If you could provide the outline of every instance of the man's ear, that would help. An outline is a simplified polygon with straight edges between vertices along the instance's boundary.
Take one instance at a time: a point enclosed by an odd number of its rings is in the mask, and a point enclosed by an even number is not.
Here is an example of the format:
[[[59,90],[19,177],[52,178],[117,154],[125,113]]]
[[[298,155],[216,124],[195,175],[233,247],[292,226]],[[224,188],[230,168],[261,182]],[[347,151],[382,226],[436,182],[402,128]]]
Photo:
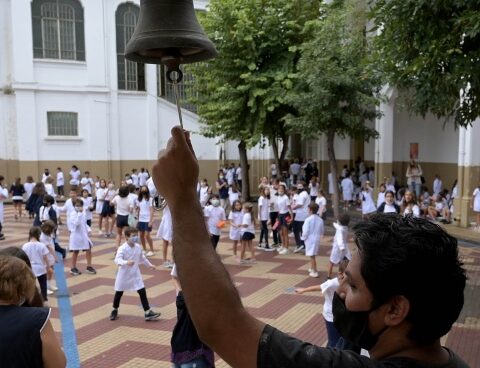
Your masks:
[[[410,302],[406,297],[402,296],[394,296],[388,304],[388,309],[385,315],[385,324],[388,326],[396,326],[402,323],[406,318],[409,313],[410,309]]]

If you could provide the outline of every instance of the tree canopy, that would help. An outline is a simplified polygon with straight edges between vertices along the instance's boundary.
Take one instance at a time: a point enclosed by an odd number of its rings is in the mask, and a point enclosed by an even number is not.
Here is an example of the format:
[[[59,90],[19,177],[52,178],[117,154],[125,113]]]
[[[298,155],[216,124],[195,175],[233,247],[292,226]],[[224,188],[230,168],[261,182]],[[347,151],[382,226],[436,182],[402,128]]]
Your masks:
[[[451,118],[459,126],[467,125],[480,116],[480,0],[379,0],[374,2],[371,17],[378,35],[374,38],[375,50],[373,57],[374,68],[385,81],[398,88],[407,90],[409,108],[423,116],[430,111],[440,118]],[[460,91],[464,94],[460,100]]]
[[[377,95],[381,85],[380,81],[367,72],[365,61],[368,50],[368,46],[365,29],[366,23],[366,3],[356,0],[338,1],[327,7],[321,18],[308,22],[303,30],[311,38],[301,46],[302,55],[298,64],[298,81],[295,93],[288,96],[298,111],[298,116],[289,118],[289,124],[292,129],[306,137],[314,138],[326,133],[330,166],[333,177],[336,178],[336,161],[333,144],[335,135],[366,139],[377,137],[377,132],[366,123],[379,116],[375,107],[379,102]],[[334,210],[337,217],[338,197],[338,188],[334,186],[337,192],[335,197]]]

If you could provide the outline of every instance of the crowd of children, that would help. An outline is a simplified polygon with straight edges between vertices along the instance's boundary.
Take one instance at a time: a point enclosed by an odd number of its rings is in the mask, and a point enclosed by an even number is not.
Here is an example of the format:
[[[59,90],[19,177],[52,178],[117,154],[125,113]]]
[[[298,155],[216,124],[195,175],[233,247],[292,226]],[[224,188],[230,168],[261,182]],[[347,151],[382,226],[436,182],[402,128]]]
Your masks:
[[[69,234],[68,249],[71,253],[70,272],[73,276],[81,275],[77,262],[80,251],[84,252],[86,260],[85,273],[97,274],[92,262],[92,232],[94,213],[98,216],[98,236],[111,237],[116,227],[115,263],[118,267],[114,288],[115,292],[110,320],[117,320],[121,297],[126,290],[138,292],[145,315],[145,320],[156,320],[161,314],[151,310],[140,270],[140,264],[155,270],[148,257],[155,256],[151,234],[154,220],[154,188],[148,183],[149,173],[144,169],[127,174],[119,187],[112,181],[91,177],[87,171],[82,178],[79,168],[73,165],[70,175],[71,191],[63,206],[56,202],[56,198],[64,198],[64,174],[58,167],[56,177],[56,194],[53,185],[55,181],[47,169],[40,182],[35,184],[30,176],[23,185],[20,179],[15,180],[9,191],[3,186],[3,177],[0,176],[0,240],[2,239],[3,201],[10,195],[14,203],[15,220],[22,219],[24,204],[35,225],[30,229],[28,241],[22,248],[28,257],[40,287],[41,295],[45,302],[57,289],[54,283],[54,264],[58,262],[57,251],[65,258],[66,252],[57,242],[62,214],[66,213],[66,223]],[[205,178],[198,185],[198,198],[203,210],[206,226],[210,235],[212,246],[216,249],[223,231],[228,232],[235,261],[243,265],[255,265],[257,250],[268,252],[277,251],[279,255],[303,252],[309,261],[308,275],[313,278],[319,278],[319,269],[316,260],[324,234],[327,205],[327,198],[317,179],[318,172],[312,162],[302,165],[295,161],[289,167],[286,180],[281,180],[277,168],[272,166],[272,179],[262,178],[259,185],[258,207],[241,199],[241,167],[227,166],[219,170],[214,192]],[[323,314],[328,334],[328,346],[335,347],[338,339],[331,315],[331,307],[333,296],[351,255],[348,245],[349,207],[356,204],[365,219],[374,212],[393,213],[418,217],[423,216],[435,221],[450,222],[454,198],[458,197],[456,182],[450,192],[443,188],[440,176],[436,176],[431,195],[425,185],[417,186],[415,167],[411,168],[410,185],[406,188],[399,188],[394,177],[387,178],[374,189],[372,171],[367,168],[359,175],[345,167],[337,183],[330,177],[332,185],[338,184],[345,212],[332,224],[335,230],[326,281],[318,286],[295,290],[299,293],[316,290],[322,291],[325,297]],[[157,235],[163,244],[162,259],[164,268],[171,268],[177,291],[178,325],[189,325],[192,341],[203,350],[198,359],[211,363],[213,353],[195,339],[195,332],[188,315],[176,274],[174,260],[168,258],[168,249],[173,237],[172,220],[169,207],[165,206]],[[471,206],[476,215],[477,228],[480,232],[480,186],[473,191]],[[182,362],[182,349],[190,349],[174,338],[171,343],[180,350],[172,352],[172,361]],[[258,245],[254,244],[257,224],[260,229]],[[334,266],[338,266],[338,277],[334,277]]]

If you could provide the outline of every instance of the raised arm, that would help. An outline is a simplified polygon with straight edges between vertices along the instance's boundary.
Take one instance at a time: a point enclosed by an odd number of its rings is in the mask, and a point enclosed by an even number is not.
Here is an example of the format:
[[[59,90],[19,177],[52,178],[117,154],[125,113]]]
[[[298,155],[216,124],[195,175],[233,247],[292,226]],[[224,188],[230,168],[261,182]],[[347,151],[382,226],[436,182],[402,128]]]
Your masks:
[[[197,199],[196,190],[199,168],[189,138],[189,134],[176,126],[172,131],[172,137],[169,141],[166,150],[160,153],[158,160],[153,168],[153,179],[158,190],[166,199],[171,210],[173,226],[173,241],[174,257],[187,306],[200,338],[223,358],[231,367],[256,367],[259,339],[265,325],[247,313],[242,304],[237,291],[231,280],[229,275],[212,246],[206,228],[201,207]],[[168,171],[168,176],[161,174]]]

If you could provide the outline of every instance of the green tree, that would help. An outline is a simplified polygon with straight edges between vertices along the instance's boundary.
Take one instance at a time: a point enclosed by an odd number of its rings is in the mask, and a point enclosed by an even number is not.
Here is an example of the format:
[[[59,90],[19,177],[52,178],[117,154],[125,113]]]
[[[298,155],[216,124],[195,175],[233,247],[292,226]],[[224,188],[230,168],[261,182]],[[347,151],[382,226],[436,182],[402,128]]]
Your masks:
[[[322,134],[326,134],[330,170],[335,181],[338,176],[334,144],[335,136],[367,139],[377,137],[378,133],[366,125],[366,121],[375,119],[378,114],[375,108],[379,101],[375,94],[379,91],[379,83],[366,72],[366,64],[363,62],[368,52],[368,46],[365,34],[366,16],[366,7],[364,3],[356,0],[338,1],[329,6],[325,6],[323,15],[320,19],[309,22],[304,31],[312,37],[301,46],[302,56],[298,64],[298,73],[297,94],[291,94],[291,101],[298,110],[300,116],[289,118],[289,124],[292,129],[307,138],[315,138]],[[338,185],[334,185],[333,209],[335,217],[338,218]]]
[[[373,59],[375,68],[387,82],[394,86],[407,90],[409,95],[408,104],[411,110],[424,116],[429,111],[440,117],[452,118],[458,126],[467,126],[480,115],[480,0],[457,0],[453,1],[437,0],[379,0],[374,3],[372,18],[378,35],[375,39],[375,51]],[[463,91],[462,104],[460,100],[460,91]]]
[[[288,136],[283,118],[294,111],[287,101],[287,96],[293,91],[295,67],[299,57],[299,50],[294,46],[300,43],[303,36],[301,31],[307,21],[317,17],[319,9],[318,1],[292,0],[211,0],[208,11],[201,16],[200,20],[206,32],[215,44],[220,54],[217,58],[206,63],[196,65],[193,70],[198,87],[198,97],[195,101],[203,127],[202,133],[206,136],[239,141],[239,151],[244,185],[242,192],[245,198],[249,198],[249,184],[247,148],[256,145],[266,136],[274,146],[277,139],[283,140],[284,152],[279,154],[277,145],[277,156],[285,156]]]

